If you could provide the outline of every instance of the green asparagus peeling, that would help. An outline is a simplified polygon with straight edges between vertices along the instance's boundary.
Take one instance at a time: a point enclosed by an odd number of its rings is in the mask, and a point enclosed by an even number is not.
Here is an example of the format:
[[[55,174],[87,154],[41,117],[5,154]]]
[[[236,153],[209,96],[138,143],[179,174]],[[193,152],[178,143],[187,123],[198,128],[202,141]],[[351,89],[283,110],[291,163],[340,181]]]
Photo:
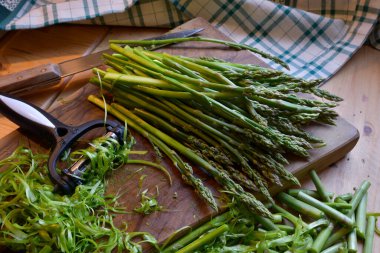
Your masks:
[[[79,185],[72,196],[62,196],[53,192],[54,186],[49,178],[47,166],[47,155],[35,154],[29,149],[21,147],[15,150],[11,156],[0,161],[1,172],[0,179],[0,215],[1,233],[0,245],[8,247],[13,250],[31,252],[92,252],[97,251],[110,252],[114,250],[125,250],[135,252],[142,252],[141,242],[145,241],[157,247],[157,242],[151,234],[143,232],[128,232],[121,228],[116,227],[113,221],[114,214],[125,212],[124,208],[117,203],[118,196],[105,195],[106,181],[106,175],[113,169],[117,168],[127,161],[134,140],[129,134],[126,139],[125,144],[121,145],[113,139],[100,138],[93,141],[90,148],[83,150],[77,150],[70,155],[70,159],[74,161],[83,156],[89,158],[91,169],[87,170],[83,176],[86,184]]]

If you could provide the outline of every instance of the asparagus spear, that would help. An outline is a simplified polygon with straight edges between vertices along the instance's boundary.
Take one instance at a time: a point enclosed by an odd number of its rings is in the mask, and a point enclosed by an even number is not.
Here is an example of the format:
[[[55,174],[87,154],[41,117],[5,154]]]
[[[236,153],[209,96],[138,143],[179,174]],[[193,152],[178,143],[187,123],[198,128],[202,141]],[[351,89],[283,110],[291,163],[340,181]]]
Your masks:
[[[214,39],[210,38],[198,37],[189,37],[185,38],[178,38],[163,40],[110,40],[110,43],[122,44],[127,45],[138,45],[142,46],[147,45],[157,45],[177,43],[189,41],[198,41],[209,42],[226,45],[232,48],[241,50],[243,49],[248,50],[254,53],[258,54],[263,57],[271,60],[275,62],[288,69],[289,68],[287,64],[278,58],[272,56],[264,52],[250,46],[233,42]]]

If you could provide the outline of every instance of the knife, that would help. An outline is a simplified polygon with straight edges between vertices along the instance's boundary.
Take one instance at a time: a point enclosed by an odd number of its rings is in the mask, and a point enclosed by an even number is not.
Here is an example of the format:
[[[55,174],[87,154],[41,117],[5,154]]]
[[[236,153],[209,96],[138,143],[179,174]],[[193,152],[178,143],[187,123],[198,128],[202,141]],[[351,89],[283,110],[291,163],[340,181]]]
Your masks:
[[[28,91],[38,87],[40,88],[58,83],[64,77],[85,71],[92,68],[97,67],[103,64],[103,60],[102,55],[105,53],[114,53],[109,49],[106,50],[69,60],[56,64],[51,63],[42,65],[19,72],[0,77],[0,92],[4,92],[14,94]],[[198,29],[185,30],[177,32],[169,33],[160,36],[147,39],[145,40],[159,40],[175,38],[182,38],[191,36],[201,32],[205,28],[196,28]],[[168,45],[151,46],[147,49],[152,50]]]

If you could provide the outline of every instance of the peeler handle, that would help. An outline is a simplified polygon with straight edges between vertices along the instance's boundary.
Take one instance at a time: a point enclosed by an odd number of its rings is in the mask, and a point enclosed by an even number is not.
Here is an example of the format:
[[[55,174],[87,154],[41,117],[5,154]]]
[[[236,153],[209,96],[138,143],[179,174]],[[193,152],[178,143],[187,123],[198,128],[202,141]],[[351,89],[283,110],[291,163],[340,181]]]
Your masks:
[[[16,124],[30,135],[36,138],[40,141],[44,141],[49,145],[55,145],[57,138],[60,134],[60,129],[63,124],[56,119],[52,116],[43,110],[27,102],[18,99],[8,94],[0,93],[0,113],[1,113]]]

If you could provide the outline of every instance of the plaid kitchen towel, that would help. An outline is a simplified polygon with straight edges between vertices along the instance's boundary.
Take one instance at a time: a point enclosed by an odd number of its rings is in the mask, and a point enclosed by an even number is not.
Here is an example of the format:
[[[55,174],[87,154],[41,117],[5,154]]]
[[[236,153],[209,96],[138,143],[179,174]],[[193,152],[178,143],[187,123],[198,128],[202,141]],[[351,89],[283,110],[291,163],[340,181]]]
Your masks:
[[[272,1],[258,0],[107,0],[0,0],[0,28],[4,30],[25,29],[41,27],[64,22],[78,22],[87,24],[173,27],[195,17],[202,17],[208,20],[223,32],[238,42],[248,44],[277,56],[289,64],[290,68],[289,74],[309,79],[314,78],[329,78],[340,68],[367,39],[376,47],[380,49],[380,32],[379,25],[380,0],[333,1],[315,0],[276,0]],[[281,69],[281,67],[269,62],[274,68]]]

